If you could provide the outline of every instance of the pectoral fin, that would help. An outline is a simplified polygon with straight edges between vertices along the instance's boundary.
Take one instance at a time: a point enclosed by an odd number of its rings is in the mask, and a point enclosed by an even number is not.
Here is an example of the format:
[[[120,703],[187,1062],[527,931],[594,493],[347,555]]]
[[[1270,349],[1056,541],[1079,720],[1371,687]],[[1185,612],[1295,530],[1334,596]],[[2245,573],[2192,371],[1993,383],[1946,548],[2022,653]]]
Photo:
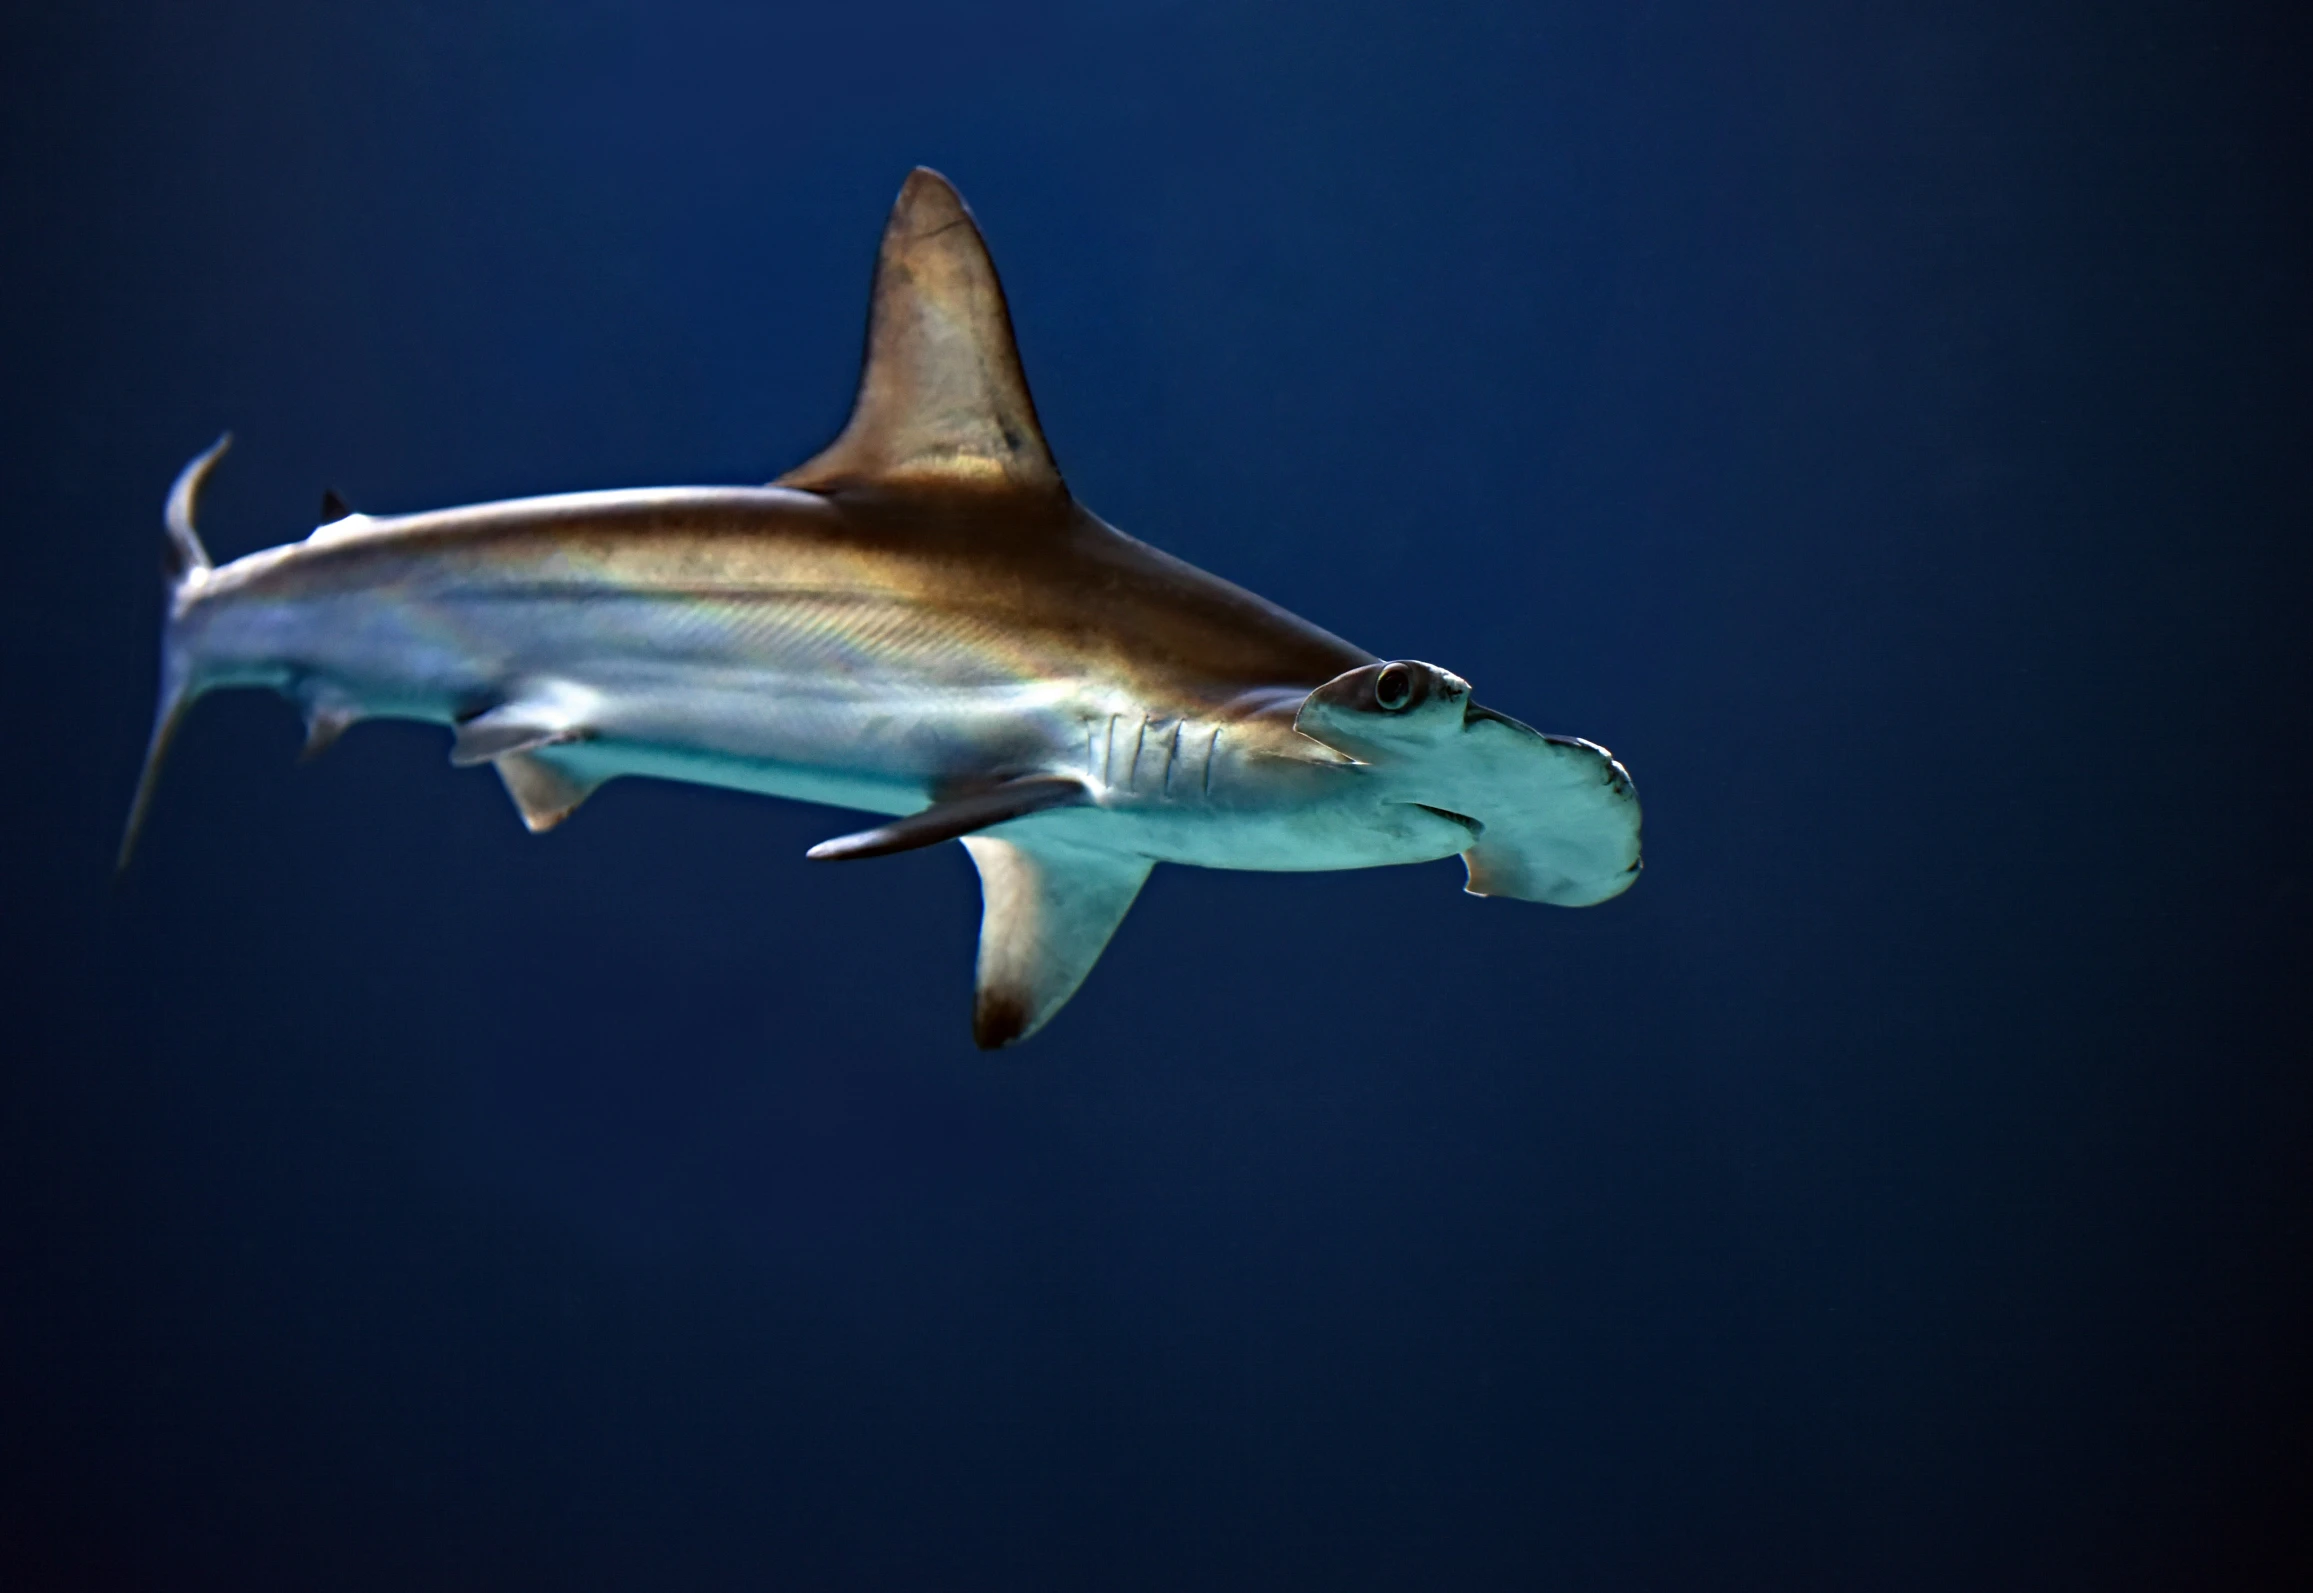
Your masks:
[[[1046,809],[1090,801],[1090,791],[1074,776],[1040,775],[1016,779],[990,789],[946,801],[872,829],[831,839],[812,847],[806,855],[813,860],[849,860],[886,855],[960,838],[988,827]]]
[[[1151,866],[1150,860],[1043,838],[1011,839],[974,835],[963,839],[981,876],[984,910],[977,965],[973,1029],[975,1042],[983,1049],[1000,1048],[1031,1036],[1063,1006],[1082,983],[1133,902]]]

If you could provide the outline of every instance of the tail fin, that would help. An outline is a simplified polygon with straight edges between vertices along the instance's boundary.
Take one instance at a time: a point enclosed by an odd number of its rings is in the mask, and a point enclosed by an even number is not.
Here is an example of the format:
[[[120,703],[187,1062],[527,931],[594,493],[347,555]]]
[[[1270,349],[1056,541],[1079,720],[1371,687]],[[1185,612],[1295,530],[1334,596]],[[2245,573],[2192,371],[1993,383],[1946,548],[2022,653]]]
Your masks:
[[[162,638],[159,700],[153,729],[116,864],[116,871],[125,871],[149,809],[162,762],[181,719],[190,704],[191,670],[176,636],[176,622],[183,595],[204,580],[213,565],[194,528],[199,493],[212,469],[232,443],[228,432],[183,468],[169,493],[164,519],[167,535],[163,546],[162,575],[168,599]]]

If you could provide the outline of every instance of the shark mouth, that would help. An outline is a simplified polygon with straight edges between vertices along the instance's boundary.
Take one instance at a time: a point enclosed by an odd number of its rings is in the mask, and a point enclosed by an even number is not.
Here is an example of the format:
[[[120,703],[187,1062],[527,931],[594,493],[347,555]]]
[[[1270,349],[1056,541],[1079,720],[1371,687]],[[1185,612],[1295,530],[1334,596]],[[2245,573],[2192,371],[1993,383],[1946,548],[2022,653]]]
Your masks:
[[[1473,841],[1483,834],[1485,826],[1482,822],[1467,815],[1424,803],[1412,803],[1411,805],[1462,826],[1469,831]]]

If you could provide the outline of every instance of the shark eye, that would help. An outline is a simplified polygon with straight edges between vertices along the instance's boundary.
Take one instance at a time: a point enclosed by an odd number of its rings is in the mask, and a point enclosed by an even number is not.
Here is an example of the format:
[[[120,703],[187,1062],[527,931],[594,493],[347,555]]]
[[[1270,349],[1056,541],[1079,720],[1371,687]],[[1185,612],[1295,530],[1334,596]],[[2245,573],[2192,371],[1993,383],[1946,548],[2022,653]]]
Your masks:
[[[1383,710],[1394,712],[1406,707],[1414,695],[1415,681],[1412,671],[1403,663],[1390,663],[1380,670],[1375,678],[1373,688],[1375,700]]]

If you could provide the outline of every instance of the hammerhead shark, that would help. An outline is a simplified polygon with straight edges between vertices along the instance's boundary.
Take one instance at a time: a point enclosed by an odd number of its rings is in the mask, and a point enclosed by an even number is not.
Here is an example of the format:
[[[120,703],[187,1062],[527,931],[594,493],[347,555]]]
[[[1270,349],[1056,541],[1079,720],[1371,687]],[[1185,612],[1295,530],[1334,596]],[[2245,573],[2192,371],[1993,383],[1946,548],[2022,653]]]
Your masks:
[[[1541,733],[1476,703],[1466,680],[1427,662],[1382,659],[1111,527],[1072,498],[1039,426],[994,265],[971,213],[945,178],[920,168],[904,182],[881,241],[855,408],[833,444],[768,486],[584,491],[386,517],[351,512],[331,493],[305,539],[214,566],[194,528],[197,499],[229,436],[187,464],[167,499],[159,708],[120,854],[125,868],[171,738],[195,699],[221,687],[270,687],[302,706],[313,753],[363,717],[405,718],[451,726],[453,765],[493,767],[531,831],[551,830],[613,776],[649,775],[862,810],[886,821],[811,848],[815,860],[862,859],[959,839],[977,867],[984,895],[972,1035],[986,1049],[1033,1035],[1075,994],[1157,862],[1252,870],[1347,870],[1463,856],[1470,893],[1581,907],[1619,895],[1640,871],[1640,807],[1627,770],[1593,742]]]

